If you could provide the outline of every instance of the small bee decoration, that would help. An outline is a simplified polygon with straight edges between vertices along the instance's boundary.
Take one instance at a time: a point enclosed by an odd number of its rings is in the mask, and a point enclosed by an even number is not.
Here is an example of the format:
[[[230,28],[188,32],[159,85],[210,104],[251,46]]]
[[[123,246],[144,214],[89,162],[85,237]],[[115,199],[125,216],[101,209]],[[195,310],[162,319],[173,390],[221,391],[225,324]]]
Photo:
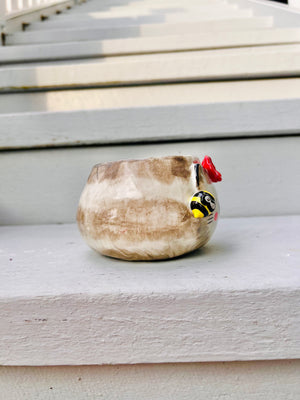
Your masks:
[[[216,207],[216,201],[214,197],[210,192],[206,191],[200,191],[196,193],[195,193],[192,198],[190,203],[190,207],[192,211],[195,218],[203,218],[208,216],[214,212]]]

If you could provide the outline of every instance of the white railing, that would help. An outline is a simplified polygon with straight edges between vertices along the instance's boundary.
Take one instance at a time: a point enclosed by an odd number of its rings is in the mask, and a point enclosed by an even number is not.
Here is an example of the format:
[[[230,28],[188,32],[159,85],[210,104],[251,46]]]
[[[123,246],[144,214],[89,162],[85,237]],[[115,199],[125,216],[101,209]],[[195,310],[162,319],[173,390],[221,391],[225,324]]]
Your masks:
[[[65,0],[0,0],[0,17],[4,17],[16,12],[20,12],[29,10],[32,8],[47,6],[52,4],[56,4],[65,2]]]
[[[51,14],[63,11],[65,8],[69,8],[76,4],[87,1],[85,0],[0,0],[0,46],[6,44],[6,36],[14,32],[22,29],[23,30],[32,22],[39,20],[43,20],[50,16]]]

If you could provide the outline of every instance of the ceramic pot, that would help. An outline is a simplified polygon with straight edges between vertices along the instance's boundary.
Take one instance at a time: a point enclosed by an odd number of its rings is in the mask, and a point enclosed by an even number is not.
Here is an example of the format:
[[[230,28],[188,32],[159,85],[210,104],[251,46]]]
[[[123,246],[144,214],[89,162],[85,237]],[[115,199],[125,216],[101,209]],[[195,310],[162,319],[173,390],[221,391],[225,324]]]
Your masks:
[[[210,158],[206,156],[202,164],[191,156],[170,156],[166,157],[137,160],[127,160],[95,165],[92,170],[80,199],[77,215],[77,221],[81,234],[90,247],[104,255],[127,260],[157,260],[175,257],[194,250],[206,244],[214,231],[217,223],[219,212],[219,206],[215,189],[211,181],[221,180],[221,175],[215,170]]]

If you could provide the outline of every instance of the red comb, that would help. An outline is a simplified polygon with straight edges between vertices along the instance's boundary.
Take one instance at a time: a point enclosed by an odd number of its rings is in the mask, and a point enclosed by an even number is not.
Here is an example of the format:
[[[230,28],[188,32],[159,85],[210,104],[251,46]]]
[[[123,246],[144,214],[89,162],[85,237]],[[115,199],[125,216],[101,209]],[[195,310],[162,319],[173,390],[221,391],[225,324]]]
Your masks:
[[[209,156],[205,156],[202,162],[202,166],[206,171],[210,178],[212,182],[217,182],[222,180],[222,175],[216,169],[210,157]]]

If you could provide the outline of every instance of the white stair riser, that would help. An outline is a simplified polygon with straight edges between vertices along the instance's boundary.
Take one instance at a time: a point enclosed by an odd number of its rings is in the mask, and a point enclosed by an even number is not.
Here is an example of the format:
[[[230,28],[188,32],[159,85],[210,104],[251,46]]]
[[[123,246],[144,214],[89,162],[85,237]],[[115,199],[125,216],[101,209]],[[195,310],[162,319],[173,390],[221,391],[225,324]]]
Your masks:
[[[130,6],[130,3],[126,6],[114,6],[98,11],[86,11],[82,6],[79,13],[75,9],[67,13],[66,12],[60,15],[55,21],[77,21],[96,19],[128,17],[133,17],[147,15],[149,16],[159,14],[159,15],[168,14],[188,13],[192,12],[204,14],[209,14],[213,13],[217,14],[228,11],[234,12],[234,11],[238,10],[238,5],[230,5],[226,3],[221,3],[216,6],[216,2],[202,3],[187,3],[175,4],[171,5],[165,4],[144,4],[142,3],[138,6]],[[50,22],[54,21],[52,18]]]
[[[75,26],[79,28],[95,28],[99,27],[104,28],[115,28],[135,25],[150,24],[181,23],[185,22],[208,21],[206,20],[212,21],[223,20],[226,18],[234,19],[251,17],[252,15],[251,10],[241,10],[231,11],[233,10],[226,11],[220,10],[220,12],[213,11],[210,13],[201,13],[193,12],[195,13],[160,14],[131,17],[108,18],[90,19],[66,20],[55,20],[44,23],[35,23],[29,26],[27,31],[34,32],[45,30],[64,29],[71,28]]]
[[[253,400],[269,399],[276,400],[299,398],[300,393],[299,386],[300,360],[274,361],[233,362],[225,363],[186,363],[134,365],[95,366],[37,367],[2,367],[2,377],[1,384],[3,396],[7,400],[17,400],[12,390],[18,381],[18,392],[22,392],[23,398],[30,399],[50,398],[49,392],[52,400],[85,400],[87,391],[93,400],[99,398],[99,393],[104,393],[105,400],[121,400],[125,397],[131,400],[151,400],[159,398],[166,400],[183,400],[190,399],[207,400],[219,400],[230,390],[230,400],[237,400],[249,397]]]
[[[287,137],[283,138],[226,140],[137,145],[128,145],[24,151],[2,152],[0,157],[1,187],[0,201],[1,207],[0,224],[32,224],[70,222],[74,221],[80,195],[93,165],[97,163],[130,158],[142,158],[161,155],[189,154],[201,157],[209,154],[223,175],[223,182],[216,185],[220,200],[222,216],[247,216],[296,214],[300,212],[299,187],[294,183],[299,181],[299,170],[298,166],[300,143],[300,137]]]
[[[7,114],[0,114],[0,148],[4,149],[82,145],[99,144],[157,142],[166,141],[247,137],[256,136],[297,135],[300,130],[299,114],[300,98],[295,99],[255,101],[243,101],[223,103],[199,104],[190,104],[150,107],[137,107],[129,104],[128,108],[90,109],[81,111],[17,113]]]
[[[285,27],[283,28],[299,27],[299,13],[284,4],[272,1],[242,0],[227,0],[227,4],[234,5],[238,5],[239,8],[244,8],[248,9],[249,7],[253,10],[254,16],[273,16],[274,26],[277,27]]]
[[[118,55],[177,51],[227,48],[236,47],[299,43],[300,41],[300,29],[275,29],[271,30],[264,30],[242,31],[237,35],[233,32],[215,32],[214,35],[202,33],[197,35],[191,35],[133,38],[108,40],[47,44],[41,45],[7,46],[0,47],[0,65],[10,62],[49,60],[58,60]]]
[[[152,9],[156,10],[157,9],[176,8],[185,6],[194,7],[205,7],[214,5],[215,6],[228,6],[228,1],[224,0],[209,0],[209,2],[206,0],[190,0],[183,3],[182,1],[178,0],[164,0],[164,2],[158,1],[140,1],[116,0],[109,0],[93,1],[89,0],[79,8],[75,8],[70,11],[70,13],[75,14],[80,14],[88,12],[101,12],[109,10],[122,10],[127,9],[134,10],[142,8]]]
[[[101,28],[97,29],[77,29],[53,30],[38,32],[28,32],[16,33],[7,37],[6,41],[8,45],[21,44],[46,43],[56,42],[81,41],[107,39],[135,37],[171,35],[194,34],[201,32],[236,31],[237,32],[252,29],[261,29],[271,27],[273,21],[272,17],[231,19],[220,21],[208,21],[184,23],[140,25],[110,29]]]
[[[24,92],[1,94],[0,98],[1,102],[0,114],[35,112],[80,111],[96,110],[100,113],[113,108],[117,112],[121,109],[136,109],[136,113],[131,115],[128,124],[145,112],[144,107],[152,107],[147,111],[150,113],[160,106],[183,106],[198,105],[199,109],[195,114],[201,113],[201,107],[213,104],[217,107],[219,103],[241,103],[238,108],[246,108],[251,106],[250,102],[260,102],[258,109],[264,107],[263,111],[271,121],[275,118],[281,108],[288,116],[285,120],[293,120],[292,115],[294,101],[300,98],[300,78],[251,80],[236,81],[193,83],[174,85],[151,85],[116,88],[71,90]],[[274,114],[271,119],[266,108],[268,102],[274,110]],[[185,126],[189,126],[189,121],[182,116]],[[285,108],[283,101],[292,100]],[[240,110],[243,120],[247,117]],[[259,117],[255,118],[253,114],[253,125]],[[0,129],[4,141],[5,132]],[[130,139],[132,126],[130,132],[126,132]],[[3,117],[0,124],[5,125]],[[268,126],[263,129],[268,133]],[[275,129],[279,121],[271,129]],[[204,110],[208,116],[208,109]],[[217,116],[221,111],[217,109]],[[35,114],[29,118],[36,118]],[[153,116],[155,126],[155,115]],[[286,129],[292,127],[287,125]],[[237,130],[243,131],[241,127]],[[251,107],[248,112],[251,114]],[[84,136],[87,137],[87,131]],[[202,124],[198,127],[201,129]],[[113,121],[109,123],[113,125]]]
[[[0,87],[4,90],[16,89],[73,87],[78,86],[118,86],[124,84],[136,84],[170,82],[181,82],[198,80],[202,81],[228,79],[235,79],[269,77],[285,77],[300,76],[300,44],[280,46],[271,46],[252,48],[226,49],[221,50],[149,55],[104,58],[99,60],[74,61],[71,65],[67,62],[61,62],[24,66],[4,67],[0,68]]]

